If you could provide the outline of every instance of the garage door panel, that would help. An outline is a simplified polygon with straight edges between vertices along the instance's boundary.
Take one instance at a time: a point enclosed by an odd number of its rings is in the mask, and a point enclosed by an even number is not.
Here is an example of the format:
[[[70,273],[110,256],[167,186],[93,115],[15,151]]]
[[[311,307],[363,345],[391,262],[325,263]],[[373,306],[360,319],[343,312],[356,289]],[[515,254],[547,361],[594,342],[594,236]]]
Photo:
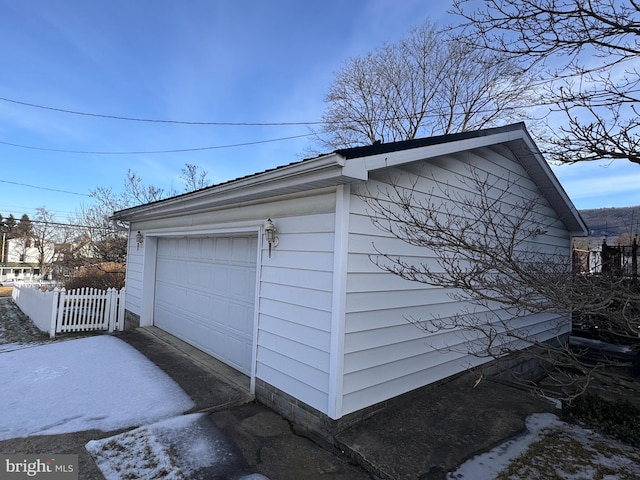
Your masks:
[[[248,308],[246,305],[241,305],[229,303],[228,306],[225,325],[230,331],[240,334],[246,331],[251,326],[247,323],[252,313],[253,309]],[[239,319],[245,321],[236,322],[232,321],[232,319]]]
[[[214,262],[219,263],[229,263],[231,244],[231,239],[227,237],[216,239],[215,245],[213,250],[214,252]]]
[[[249,238],[236,238],[232,240],[232,247],[230,254],[230,260],[233,262],[242,263],[246,263],[250,261],[249,254]]]
[[[228,294],[233,295],[238,297],[242,297],[247,294],[244,292],[250,292],[252,283],[255,284],[255,281],[251,282],[250,278],[250,274],[245,270],[233,269],[228,270]]]
[[[158,243],[156,274],[156,293],[154,323],[159,327],[229,364],[246,374],[250,374],[252,352],[257,251],[257,236],[239,237],[159,238]]]

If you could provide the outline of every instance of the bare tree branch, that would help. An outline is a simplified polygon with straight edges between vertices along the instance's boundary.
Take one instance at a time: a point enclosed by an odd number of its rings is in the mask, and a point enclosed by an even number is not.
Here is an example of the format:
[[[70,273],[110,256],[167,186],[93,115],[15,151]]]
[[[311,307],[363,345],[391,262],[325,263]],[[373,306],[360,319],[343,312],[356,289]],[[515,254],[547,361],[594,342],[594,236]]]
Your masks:
[[[562,114],[564,121],[560,128],[550,125],[550,130],[554,133],[545,137],[546,149],[552,160],[571,163],[580,161],[625,159],[640,164],[640,124],[637,107],[640,90],[640,77],[638,69],[638,53],[640,49],[640,8],[637,2],[620,0],[486,0],[479,9],[477,3],[466,0],[455,0],[453,11],[465,19],[462,29],[475,45],[479,44],[485,50],[517,62],[524,69],[536,69],[546,83],[544,90],[545,104],[556,106],[551,109]]]

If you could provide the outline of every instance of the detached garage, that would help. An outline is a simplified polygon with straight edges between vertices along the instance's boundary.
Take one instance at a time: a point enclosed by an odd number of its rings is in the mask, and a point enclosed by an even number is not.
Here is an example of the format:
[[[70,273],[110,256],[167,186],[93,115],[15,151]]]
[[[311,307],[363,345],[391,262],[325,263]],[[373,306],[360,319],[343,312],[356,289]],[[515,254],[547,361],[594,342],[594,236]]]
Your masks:
[[[454,314],[461,307],[442,289],[404,280],[379,268],[371,260],[380,245],[389,253],[428,262],[429,251],[419,250],[375,227],[364,197],[386,189],[390,178],[419,192],[431,192],[447,184],[446,193],[463,188],[468,166],[499,178],[518,178],[518,183],[505,182],[515,195],[538,198],[545,229],[534,241],[571,256],[571,237],[586,235],[585,225],[521,123],[500,128],[343,150],[284,166],[172,198],[116,212],[113,217],[131,223],[127,271],[126,319],[133,326],[158,326],[246,374],[257,398],[282,414],[319,430],[376,409],[388,400],[447,377],[485,361],[463,353],[437,350],[430,346],[452,340],[451,333],[437,332],[427,335],[405,319]],[[549,339],[570,330],[569,316],[539,315],[524,319],[539,337]],[[444,194],[442,202],[453,202],[455,197]],[[548,325],[565,325],[559,333]]]

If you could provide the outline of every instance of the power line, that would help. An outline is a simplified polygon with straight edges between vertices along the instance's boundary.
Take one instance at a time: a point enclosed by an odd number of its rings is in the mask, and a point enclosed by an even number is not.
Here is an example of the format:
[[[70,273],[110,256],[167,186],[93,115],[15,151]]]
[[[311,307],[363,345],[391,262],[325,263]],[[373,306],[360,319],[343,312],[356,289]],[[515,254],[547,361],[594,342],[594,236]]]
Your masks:
[[[215,126],[311,126],[316,125],[339,124],[344,122],[340,120],[323,120],[309,121],[265,122],[230,122],[226,121],[222,122],[141,118],[79,111],[48,106],[21,101],[4,97],[0,97],[0,101],[46,110],[69,114],[92,117],[135,122],[186,125]],[[376,121],[389,121],[406,119],[414,116],[421,115],[427,118],[436,118],[442,116],[440,113],[429,113],[423,112],[410,115],[383,117]],[[547,79],[537,82],[531,84],[532,88],[551,83],[557,79]],[[555,104],[555,102],[538,102],[532,106],[544,106]],[[204,147],[203,150],[214,148],[227,148],[245,145],[244,144],[216,147]],[[514,107],[504,106],[502,110],[513,110],[523,107]],[[491,109],[480,109],[475,113],[486,113],[492,111]],[[185,149],[187,150],[166,151],[170,153],[197,150],[201,149]],[[269,141],[276,141],[300,137],[287,137],[282,139],[266,140]],[[454,106],[461,107],[463,103],[456,103]],[[142,153],[165,153],[163,152],[139,152]]]
[[[110,155],[131,155],[152,154],[175,153],[180,153],[211,150],[230,148],[269,143],[294,139],[311,136],[314,134],[304,134],[300,135],[257,141],[233,144],[191,148],[166,150],[144,151],[94,151],[72,150],[56,149],[32,146],[0,141],[0,144],[16,147],[44,151],[77,154]]]
[[[117,231],[122,230],[116,226],[112,225],[106,226],[108,225],[87,225],[70,223],[58,222],[54,221],[42,220],[33,219],[29,218],[28,223],[33,224],[48,226],[48,225],[67,228],[76,229],[103,230],[101,231]],[[23,221],[20,219],[16,218],[16,226]],[[6,220],[6,217],[3,218]]]
[[[38,186],[5,180],[0,180],[1,183],[11,184],[21,186],[42,190],[52,191],[55,192],[75,195],[82,196],[91,197],[91,195],[83,193],[69,191]]]
[[[111,231],[118,230],[118,228],[111,226],[105,226],[87,225],[67,223],[50,221],[28,219],[31,224],[39,224],[47,226],[48,225],[52,225],[60,227],[81,228],[91,229],[96,230],[104,230]]]
[[[31,207],[17,206],[13,204],[0,204],[0,212],[11,212],[11,213],[18,212],[26,214],[30,216],[36,216],[38,213],[38,207]],[[67,217],[76,213],[76,212],[68,210],[49,209],[47,208],[48,212],[57,217]]]
[[[1,101],[42,109],[77,115],[128,121],[136,122],[155,123],[194,125],[227,126],[293,126],[316,125],[323,123],[321,121],[307,122],[222,122],[200,121],[186,121],[178,120],[156,119],[142,118],[102,114],[71,110],[36,104],[0,97]]]

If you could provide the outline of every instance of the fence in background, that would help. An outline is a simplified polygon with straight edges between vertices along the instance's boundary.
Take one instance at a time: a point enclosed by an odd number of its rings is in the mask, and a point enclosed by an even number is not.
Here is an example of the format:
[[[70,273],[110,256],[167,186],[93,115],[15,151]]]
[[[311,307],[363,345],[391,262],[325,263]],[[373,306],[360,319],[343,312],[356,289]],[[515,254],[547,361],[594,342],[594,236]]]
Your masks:
[[[84,288],[68,291],[56,288],[50,291],[23,285],[16,285],[13,289],[12,297],[18,306],[34,323],[41,330],[49,333],[52,339],[57,333],[100,330],[111,332],[124,329],[124,310],[125,288],[119,291],[115,289],[101,290],[89,288]]]
[[[638,246],[637,239],[634,239],[631,245],[619,245],[611,246],[606,243],[606,239],[597,249],[589,250],[573,249],[574,272],[578,273],[583,273],[602,274],[620,278],[630,278],[637,281],[640,274],[638,258]]]

